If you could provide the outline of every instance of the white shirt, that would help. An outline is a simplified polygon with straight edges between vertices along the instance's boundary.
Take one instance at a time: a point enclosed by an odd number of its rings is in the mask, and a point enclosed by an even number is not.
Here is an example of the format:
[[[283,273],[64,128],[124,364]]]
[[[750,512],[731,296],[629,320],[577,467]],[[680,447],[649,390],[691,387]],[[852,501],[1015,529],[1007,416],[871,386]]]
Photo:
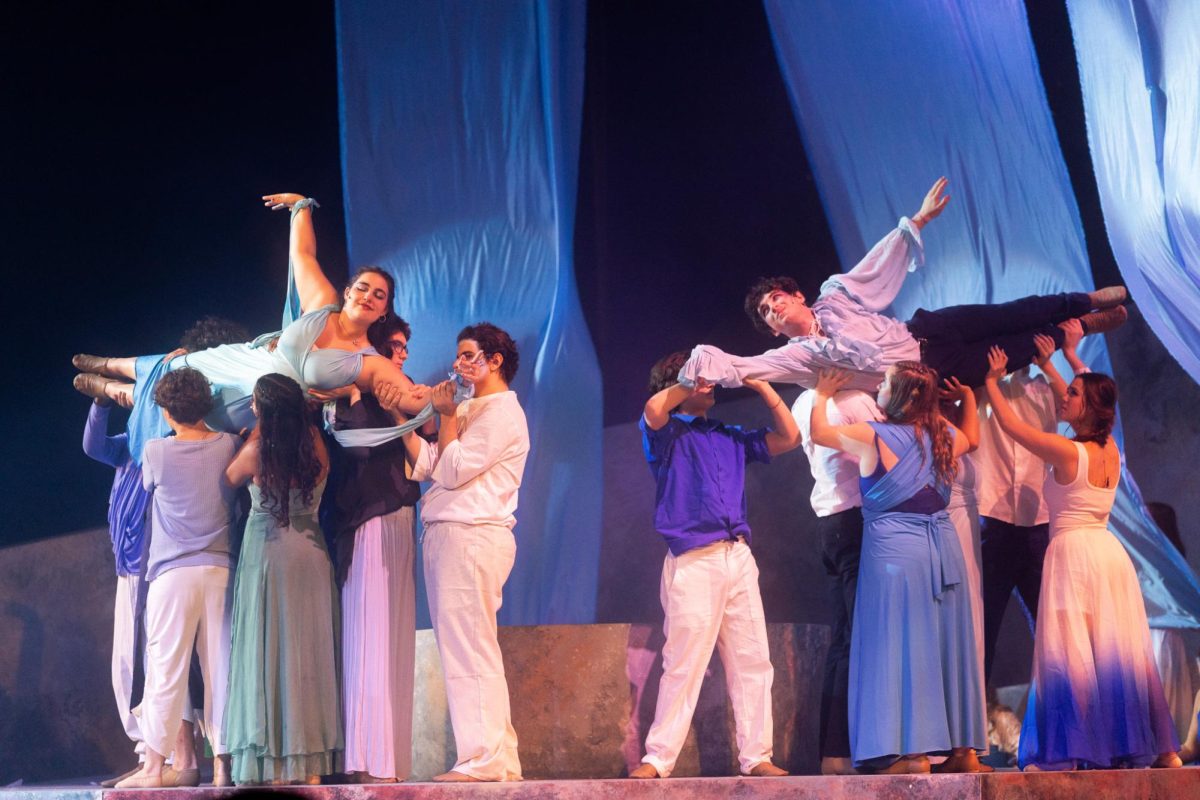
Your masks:
[[[810,500],[815,516],[822,517],[861,506],[859,461],[848,453],[814,444],[810,432],[811,413],[816,393],[811,390],[801,393],[793,405],[792,414],[798,425],[802,439],[802,447],[808,459],[814,483]],[[858,390],[840,390],[827,403],[826,409],[829,423],[839,425],[870,421],[881,421],[884,417],[873,396]]]
[[[421,519],[425,525],[440,522],[499,525],[511,528],[515,525],[514,513],[518,504],[518,492],[530,445],[526,418],[515,394],[512,390],[465,400],[457,409],[458,438],[439,453],[439,447],[422,440],[420,454],[413,469],[413,480],[434,482],[421,500]]]
[[[699,377],[726,387],[738,387],[745,377],[815,387],[818,370],[835,366],[852,372],[847,388],[875,392],[888,366],[902,360],[920,361],[920,348],[905,324],[881,313],[894,301],[907,274],[924,261],[919,231],[908,218],[901,218],[898,227],[888,234],[848,273],[831,276],[822,286],[819,299],[811,308],[823,335],[796,336],[786,344],[757,356],[737,357],[707,345],[698,345],[680,371],[680,380],[694,382]]]
[[[1017,443],[1002,430],[985,396],[978,408],[981,432],[980,446],[973,454],[978,476],[977,489],[980,515],[997,519],[1017,526],[1026,527],[1047,523],[1050,516],[1042,495],[1046,466],[1044,461]],[[1018,418],[1039,430],[1057,432],[1056,403],[1052,389],[1043,376],[1031,377],[1029,367],[1006,376],[998,385]]]

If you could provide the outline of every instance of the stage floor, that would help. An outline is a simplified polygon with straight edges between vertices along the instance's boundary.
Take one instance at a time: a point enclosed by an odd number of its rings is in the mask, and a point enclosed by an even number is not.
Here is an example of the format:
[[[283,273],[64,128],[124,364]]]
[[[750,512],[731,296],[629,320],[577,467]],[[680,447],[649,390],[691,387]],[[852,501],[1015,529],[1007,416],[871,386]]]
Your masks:
[[[565,800],[615,800],[620,797],[648,800],[752,800],[784,798],[804,800],[995,800],[1067,800],[1075,797],[1090,800],[1200,800],[1200,768],[1190,767],[1177,770],[1124,770],[1065,773],[1023,773],[1008,771],[987,775],[879,776],[843,777],[801,776],[775,779],[723,778],[685,778],[645,781],[622,779],[598,780],[537,780],[500,784],[451,784],[411,783],[387,785],[332,785],[316,787],[270,787],[255,791],[273,795],[290,795],[311,800],[462,800],[474,797],[501,800],[561,798]],[[147,790],[106,790],[93,786],[61,785],[0,788],[0,800],[132,800],[147,797]],[[153,790],[153,796],[165,800],[214,800],[239,794],[246,790],[203,788]]]

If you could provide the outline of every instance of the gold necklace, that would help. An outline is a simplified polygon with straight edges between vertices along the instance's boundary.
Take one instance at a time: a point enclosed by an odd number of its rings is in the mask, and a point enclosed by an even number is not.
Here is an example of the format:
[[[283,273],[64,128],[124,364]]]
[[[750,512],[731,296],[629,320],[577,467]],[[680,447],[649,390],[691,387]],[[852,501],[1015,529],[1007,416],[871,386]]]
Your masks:
[[[336,321],[340,332],[344,339],[348,339],[356,347],[361,347],[361,341],[362,335],[355,337],[351,337],[347,334],[344,326],[341,320],[341,314]]]

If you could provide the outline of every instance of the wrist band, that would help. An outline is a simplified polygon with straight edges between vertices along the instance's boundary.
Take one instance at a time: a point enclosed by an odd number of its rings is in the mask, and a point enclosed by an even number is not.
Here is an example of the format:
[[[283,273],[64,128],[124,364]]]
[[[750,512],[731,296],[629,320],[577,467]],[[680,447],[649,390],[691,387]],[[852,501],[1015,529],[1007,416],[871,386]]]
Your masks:
[[[307,197],[294,204],[291,210],[291,219],[294,219],[295,215],[303,208],[310,208],[315,209],[320,207],[319,203],[312,197]]]

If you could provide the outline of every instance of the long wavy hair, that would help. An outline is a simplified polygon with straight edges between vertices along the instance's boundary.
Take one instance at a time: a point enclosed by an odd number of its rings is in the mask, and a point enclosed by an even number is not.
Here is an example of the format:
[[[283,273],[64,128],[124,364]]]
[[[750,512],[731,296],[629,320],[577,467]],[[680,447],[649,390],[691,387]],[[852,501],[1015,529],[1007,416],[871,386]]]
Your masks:
[[[1085,420],[1088,424],[1085,429],[1083,424],[1075,428],[1075,442],[1093,442],[1102,447],[1105,446],[1115,423],[1118,390],[1114,379],[1104,373],[1085,373],[1077,377],[1082,382]]]
[[[314,441],[306,399],[298,383],[289,377],[272,372],[257,379],[253,394],[258,414],[258,426],[260,433],[260,456],[258,482],[262,497],[262,504],[280,525],[290,525],[289,505],[291,490],[300,492],[304,505],[310,505],[322,468]]]
[[[944,486],[950,486],[957,472],[957,465],[953,452],[953,441],[949,425],[939,410],[938,385],[938,372],[927,365],[913,361],[901,361],[894,365],[891,376],[891,395],[887,406],[882,409],[888,421],[893,423],[913,426],[918,441],[922,441],[926,434],[930,439],[937,481]]]

